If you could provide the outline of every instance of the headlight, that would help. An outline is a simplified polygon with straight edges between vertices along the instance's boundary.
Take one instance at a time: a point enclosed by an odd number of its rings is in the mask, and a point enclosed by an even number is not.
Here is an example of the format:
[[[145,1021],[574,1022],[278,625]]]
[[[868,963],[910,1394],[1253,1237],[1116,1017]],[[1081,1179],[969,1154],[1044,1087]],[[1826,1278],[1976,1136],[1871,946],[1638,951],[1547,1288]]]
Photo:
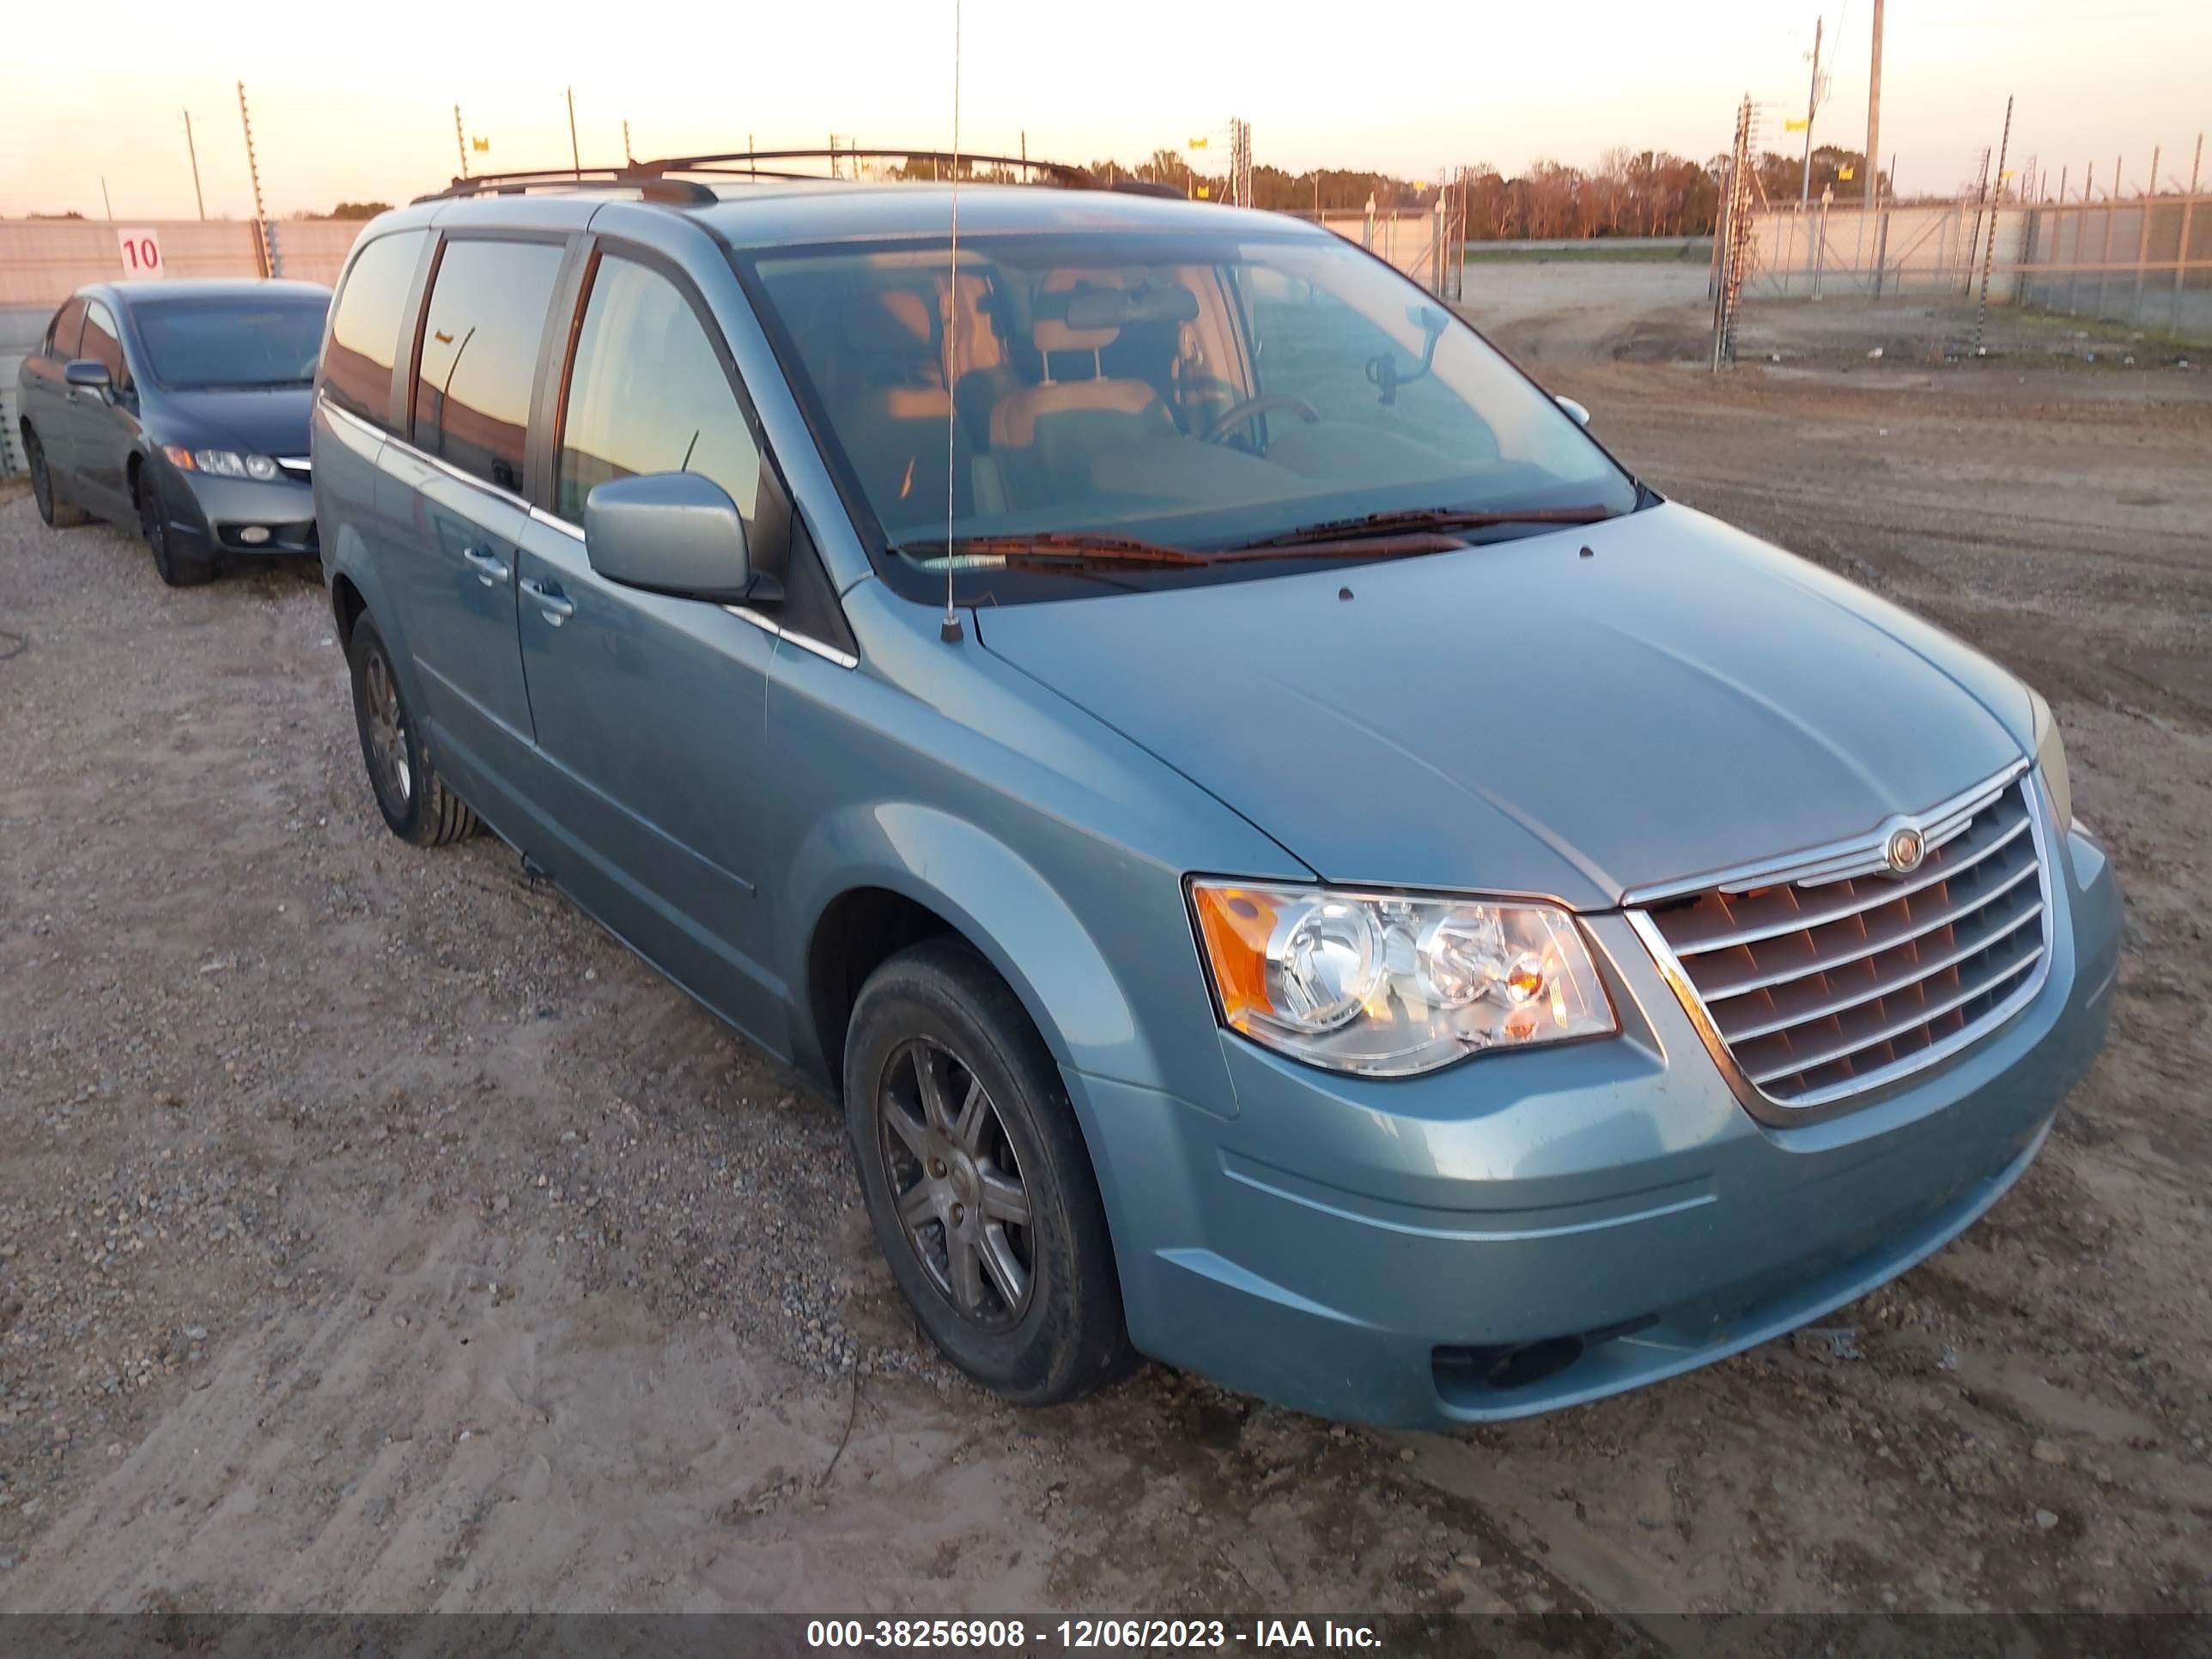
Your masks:
[[[2063,738],[2050,706],[2039,694],[2031,691],[2035,761],[2051,799],[2055,823],[2062,836],[2073,822],[2069,776]]]
[[[1223,1017],[1231,1029],[1299,1060],[1334,1070],[1381,1077],[1425,1072],[1492,1047],[1522,1047],[1615,1032],[1618,1024],[1577,924],[1555,906],[1196,880],[1190,891],[1207,968]]]
[[[248,477],[261,481],[274,480],[280,473],[275,460],[265,455],[210,449],[195,452],[190,458],[197,470],[218,477]]]

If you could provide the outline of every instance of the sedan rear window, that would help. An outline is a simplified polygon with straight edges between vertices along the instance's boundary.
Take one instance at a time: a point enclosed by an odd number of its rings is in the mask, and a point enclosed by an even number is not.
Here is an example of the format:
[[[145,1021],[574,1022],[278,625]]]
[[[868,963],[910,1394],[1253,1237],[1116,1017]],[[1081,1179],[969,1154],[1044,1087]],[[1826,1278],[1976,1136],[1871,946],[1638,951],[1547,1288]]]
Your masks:
[[[243,298],[154,301],[136,307],[135,317],[153,377],[172,388],[231,388],[309,384],[313,379],[327,311],[326,300]]]

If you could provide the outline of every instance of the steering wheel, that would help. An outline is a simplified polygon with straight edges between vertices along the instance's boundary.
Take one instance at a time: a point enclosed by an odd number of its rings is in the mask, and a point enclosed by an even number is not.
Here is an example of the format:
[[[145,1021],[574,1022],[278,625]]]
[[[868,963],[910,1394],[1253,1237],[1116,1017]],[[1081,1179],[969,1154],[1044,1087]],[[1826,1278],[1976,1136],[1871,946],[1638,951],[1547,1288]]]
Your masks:
[[[1245,398],[1221,413],[1201,436],[1201,441],[1218,444],[1229,441],[1240,427],[1259,415],[1279,410],[1295,414],[1306,424],[1318,423],[1322,417],[1310,404],[1296,397],[1279,393],[1270,393]]]
[[[315,377],[319,367],[320,353],[319,349],[306,360],[297,378],[305,381],[312,381]]]

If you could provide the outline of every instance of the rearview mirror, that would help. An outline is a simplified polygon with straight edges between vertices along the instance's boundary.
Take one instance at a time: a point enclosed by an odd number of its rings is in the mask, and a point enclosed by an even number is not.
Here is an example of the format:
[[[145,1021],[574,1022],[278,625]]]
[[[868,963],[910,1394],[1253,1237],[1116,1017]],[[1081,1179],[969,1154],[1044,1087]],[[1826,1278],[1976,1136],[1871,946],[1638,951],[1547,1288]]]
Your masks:
[[[592,489],[584,510],[586,559],[596,574],[627,586],[726,605],[768,597],[750,568],[744,523],[732,499],[720,486],[699,473],[673,472],[628,477]]]
[[[1589,410],[1577,400],[1563,396],[1555,396],[1555,402],[1579,425],[1586,428],[1589,424],[1591,417]]]
[[[108,366],[96,360],[81,359],[69,362],[65,366],[64,375],[66,382],[70,386],[106,391],[112,387],[112,378]]]

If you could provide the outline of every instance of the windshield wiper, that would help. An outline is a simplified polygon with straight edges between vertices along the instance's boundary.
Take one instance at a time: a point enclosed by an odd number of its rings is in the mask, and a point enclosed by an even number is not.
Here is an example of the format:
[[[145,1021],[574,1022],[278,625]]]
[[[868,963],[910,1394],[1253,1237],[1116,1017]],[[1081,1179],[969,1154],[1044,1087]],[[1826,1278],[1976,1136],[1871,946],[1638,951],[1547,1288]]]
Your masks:
[[[1318,544],[1350,545],[1382,538],[1427,532],[1449,532],[1522,525],[1542,526],[1590,524],[1616,516],[1612,508],[1594,505],[1561,507],[1498,510],[1419,508],[1385,512],[1304,526],[1230,550],[1235,554],[1254,554]]]
[[[915,560],[947,557],[994,558],[1006,566],[1079,567],[1091,564],[1121,564],[1179,567],[1211,563],[1210,556],[1139,538],[1100,533],[1053,531],[1019,534],[997,534],[894,544],[888,550]]]

